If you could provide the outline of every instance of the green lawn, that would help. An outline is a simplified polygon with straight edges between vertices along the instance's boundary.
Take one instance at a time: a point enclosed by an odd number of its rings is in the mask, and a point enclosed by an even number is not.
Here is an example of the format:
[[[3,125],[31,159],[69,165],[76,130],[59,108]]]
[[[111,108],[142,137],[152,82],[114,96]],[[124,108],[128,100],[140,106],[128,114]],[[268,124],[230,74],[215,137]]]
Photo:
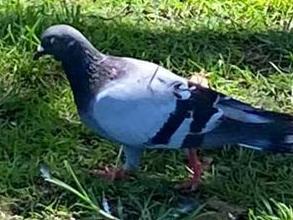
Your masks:
[[[103,195],[107,198],[113,215],[125,220],[176,219],[191,219],[212,220],[221,215],[218,219],[228,220],[227,212],[242,213],[242,219],[257,220],[293,220],[293,159],[291,155],[275,155],[268,153],[255,152],[237,147],[227,147],[223,150],[202,152],[205,156],[213,157],[214,163],[211,168],[204,173],[200,192],[184,195],[173,189],[174,183],[187,177],[183,152],[159,151],[149,151],[145,153],[140,172],[132,180],[109,183],[90,175],[89,170],[105,164],[116,164],[119,148],[113,144],[100,139],[80,123],[73,101],[70,89],[59,64],[50,59],[44,59],[40,62],[33,62],[32,57],[41,32],[51,24],[66,23],[76,26],[103,52],[115,55],[136,57],[159,63],[177,73],[187,77],[201,71],[207,73],[212,87],[255,105],[282,112],[293,112],[292,96],[293,88],[293,32],[293,5],[290,0],[148,0],[99,0],[95,1],[27,0],[0,0],[0,167],[0,219],[97,219],[102,218],[95,205],[101,206]],[[41,164],[46,164],[52,175],[81,192],[70,172],[63,162],[67,160],[89,197],[90,202],[83,201],[81,197],[59,186],[45,181],[40,172]],[[179,210],[185,200],[191,200],[192,210],[185,215]]]

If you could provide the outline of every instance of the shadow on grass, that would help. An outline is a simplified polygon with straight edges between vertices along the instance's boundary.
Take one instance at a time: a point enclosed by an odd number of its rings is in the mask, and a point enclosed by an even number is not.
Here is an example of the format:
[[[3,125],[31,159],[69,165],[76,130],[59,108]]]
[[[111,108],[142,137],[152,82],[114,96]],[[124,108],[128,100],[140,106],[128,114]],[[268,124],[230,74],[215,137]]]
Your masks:
[[[293,33],[268,30],[267,32],[255,33],[248,30],[244,30],[240,32],[229,32],[223,33],[205,29],[199,29],[195,31],[191,31],[187,28],[179,31],[168,29],[161,31],[150,31],[132,26],[126,26],[117,24],[113,27],[111,23],[103,23],[94,27],[88,27],[88,31],[85,27],[80,27],[85,35],[89,36],[97,47],[111,54],[122,56],[132,56],[153,61],[157,63],[162,62],[166,64],[169,60],[172,63],[171,68],[179,69],[185,73],[197,69],[203,68],[208,70],[213,68],[221,58],[225,63],[237,66],[244,69],[249,67],[252,71],[267,74],[277,72],[270,63],[271,62],[281,69],[281,71],[288,72],[292,71],[292,59],[291,55],[293,46]]]
[[[243,68],[249,68],[254,72],[259,72],[265,74],[277,72],[270,62],[274,64],[282,71],[286,73],[292,70],[292,64],[293,33],[286,30],[282,31],[269,30],[257,32],[229,27],[225,30],[216,30],[200,27],[187,26],[180,28],[175,28],[164,26],[160,28],[160,23],[156,27],[155,22],[151,22],[147,25],[123,22],[120,18],[111,20],[104,19],[94,14],[82,14],[79,8],[73,8],[71,13],[64,14],[65,12],[61,10],[60,14],[51,12],[53,14],[46,13],[46,6],[41,4],[39,7],[30,7],[19,9],[22,13],[16,14],[12,11],[7,11],[6,14],[2,14],[0,24],[2,28],[0,32],[0,38],[5,38],[5,43],[12,44],[28,32],[32,32],[39,36],[44,29],[53,24],[62,23],[68,23],[80,29],[94,44],[98,48],[104,52],[114,55],[135,57],[150,60],[155,62],[172,63],[171,68],[179,70],[187,75],[189,71],[202,68],[209,70],[221,59],[225,62]],[[24,43],[24,47],[30,50],[34,47],[28,37]],[[25,25],[28,30],[22,30]],[[132,16],[130,11],[127,15]],[[35,37],[31,37],[31,41]]]

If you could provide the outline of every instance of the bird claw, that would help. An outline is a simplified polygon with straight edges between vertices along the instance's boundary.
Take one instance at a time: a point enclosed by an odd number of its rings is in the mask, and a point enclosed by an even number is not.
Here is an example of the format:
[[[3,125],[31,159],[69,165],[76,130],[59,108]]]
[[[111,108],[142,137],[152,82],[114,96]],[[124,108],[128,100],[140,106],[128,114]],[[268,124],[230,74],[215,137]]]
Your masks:
[[[93,175],[101,178],[108,181],[123,180],[128,178],[129,176],[128,172],[121,167],[121,168],[105,166],[104,168],[100,169],[96,169],[91,171],[92,176]]]
[[[180,183],[176,184],[174,188],[177,190],[178,190],[184,193],[193,192],[197,191],[199,187],[199,182],[195,182],[191,180],[187,180],[187,181]]]
[[[202,171],[209,169],[209,168],[213,161],[213,159],[208,157],[202,158],[202,161],[199,160],[197,153],[197,151],[192,149],[187,150],[188,156],[188,160],[189,166],[187,166],[188,171],[192,174],[192,177],[184,182],[175,185],[175,189],[179,190],[186,193],[189,192],[193,192],[198,190],[200,184]]]

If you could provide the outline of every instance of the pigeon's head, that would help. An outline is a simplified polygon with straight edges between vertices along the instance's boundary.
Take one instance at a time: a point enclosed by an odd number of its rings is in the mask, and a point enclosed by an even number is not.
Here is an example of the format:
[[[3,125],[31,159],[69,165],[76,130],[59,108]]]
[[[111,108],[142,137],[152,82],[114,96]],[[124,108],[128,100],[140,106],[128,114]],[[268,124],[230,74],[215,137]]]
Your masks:
[[[37,59],[46,54],[51,55],[57,60],[61,61],[65,61],[67,59],[73,58],[73,56],[80,54],[83,48],[90,50],[92,48],[93,48],[89,41],[76,29],[68,25],[55,25],[50,27],[43,32],[41,36],[41,42],[37,49],[37,51],[34,56],[34,59]]]

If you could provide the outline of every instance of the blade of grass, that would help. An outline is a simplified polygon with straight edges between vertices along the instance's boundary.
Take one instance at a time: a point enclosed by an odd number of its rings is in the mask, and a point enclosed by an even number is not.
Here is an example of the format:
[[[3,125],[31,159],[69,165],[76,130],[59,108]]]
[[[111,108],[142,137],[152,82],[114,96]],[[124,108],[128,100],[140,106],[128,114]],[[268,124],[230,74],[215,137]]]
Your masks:
[[[86,206],[83,206],[89,208],[98,213],[102,216],[110,220],[119,220],[119,219],[115,217],[101,209],[98,205],[93,202],[78,180],[78,179],[75,174],[71,167],[67,161],[64,161],[65,167],[67,171],[73,178],[76,184],[81,192],[80,192],[64,182],[56,178],[51,176],[49,172],[43,168],[40,169],[45,180],[45,181],[49,182],[65,189],[71,192],[81,199],[81,200],[90,205],[90,207]]]

